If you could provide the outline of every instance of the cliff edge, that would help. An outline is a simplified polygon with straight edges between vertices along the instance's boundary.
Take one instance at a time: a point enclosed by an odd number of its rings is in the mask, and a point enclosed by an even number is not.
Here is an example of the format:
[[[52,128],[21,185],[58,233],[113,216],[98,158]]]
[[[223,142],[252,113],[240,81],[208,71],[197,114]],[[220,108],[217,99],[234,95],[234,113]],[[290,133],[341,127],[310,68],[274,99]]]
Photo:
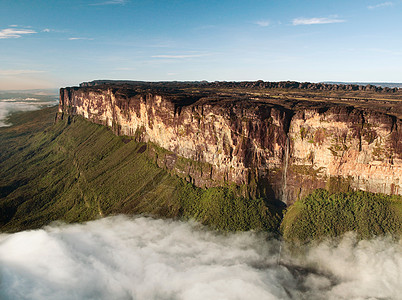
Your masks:
[[[244,192],[251,196],[262,196],[272,200],[280,200],[288,205],[317,188],[338,189],[358,189],[373,192],[402,195],[402,122],[399,116],[401,105],[397,90],[390,94],[390,99],[384,99],[384,92],[377,98],[372,94],[366,99],[363,94],[353,95],[314,94],[302,97],[299,90],[297,95],[285,89],[247,88],[217,88],[218,84],[182,83],[172,84],[149,84],[141,82],[106,83],[64,88],[60,90],[59,118],[69,115],[79,115],[95,123],[110,127],[116,134],[136,137],[137,141],[147,142],[158,165],[200,187],[221,186],[231,182],[244,187]]]

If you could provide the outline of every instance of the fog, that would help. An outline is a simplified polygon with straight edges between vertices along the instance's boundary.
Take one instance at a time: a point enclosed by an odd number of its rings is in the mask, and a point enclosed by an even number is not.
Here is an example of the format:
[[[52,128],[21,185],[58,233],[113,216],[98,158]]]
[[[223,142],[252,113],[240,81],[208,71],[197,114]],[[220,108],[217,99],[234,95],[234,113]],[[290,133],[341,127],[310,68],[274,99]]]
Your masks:
[[[133,218],[117,216],[81,224],[70,225],[56,224],[40,230],[28,231],[0,236],[0,299],[402,299],[402,245],[386,238],[358,242],[353,235],[347,235],[339,241],[328,241],[297,252],[290,249],[284,244],[263,234],[249,232],[243,233],[219,234],[194,223],[151,219],[143,217]]]
[[[4,127],[13,125],[7,122],[7,118],[12,112],[27,111],[32,111],[40,109],[45,107],[52,106],[57,104],[57,94],[56,96],[37,94],[16,93],[14,94],[0,95],[0,127]]]

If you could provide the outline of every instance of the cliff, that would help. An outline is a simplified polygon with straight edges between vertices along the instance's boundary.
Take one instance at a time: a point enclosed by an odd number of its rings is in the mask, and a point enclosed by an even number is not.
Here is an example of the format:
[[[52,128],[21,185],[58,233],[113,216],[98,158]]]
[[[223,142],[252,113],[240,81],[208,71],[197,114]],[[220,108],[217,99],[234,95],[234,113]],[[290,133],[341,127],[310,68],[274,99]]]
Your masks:
[[[148,142],[151,155],[160,166],[200,187],[220,186],[230,181],[244,187],[245,192],[252,196],[263,196],[269,199],[280,199],[288,205],[318,187],[342,189],[352,188],[389,194],[402,194],[402,122],[397,116],[344,103],[274,97],[270,95],[243,90],[232,92],[200,88],[200,84],[195,84],[192,89],[169,85],[149,85],[145,83],[129,84],[125,83],[65,88],[60,90],[59,118],[68,115],[80,115],[93,122],[111,127],[116,134],[136,137],[139,141]]]

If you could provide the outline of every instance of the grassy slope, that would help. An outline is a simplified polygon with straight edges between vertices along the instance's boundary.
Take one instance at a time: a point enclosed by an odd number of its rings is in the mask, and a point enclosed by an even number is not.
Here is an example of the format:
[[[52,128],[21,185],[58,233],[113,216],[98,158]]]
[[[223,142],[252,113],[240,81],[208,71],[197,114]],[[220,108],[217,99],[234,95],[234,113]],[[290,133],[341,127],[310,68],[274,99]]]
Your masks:
[[[280,215],[269,211],[262,201],[238,198],[235,187],[214,188],[206,190],[197,188],[159,168],[150,160],[146,144],[137,143],[129,138],[116,136],[105,127],[93,124],[78,117],[62,120],[54,124],[55,108],[40,111],[14,115],[12,121],[16,126],[0,129],[1,146],[0,165],[0,231],[13,231],[39,227],[55,220],[63,220],[67,222],[86,221],[110,214],[125,213],[144,213],[166,217],[175,217],[194,218],[213,227],[225,230],[238,230],[259,229],[275,231],[279,227]]]
[[[55,220],[63,220],[69,222],[86,221],[110,214],[125,213],[144,213],[166,217],[194,218],[213,227],[226,230],[237,230],[260,229],[277,231],[281,216],[272,206],[268,209],[261,200],[239,198],[237,188],[233,186],[203,190],[195,187],[157,167],[151,159],[146,144],[138,143],[127,137],[118,137],[105,127],[93,124],[78,117],[59,121],[54,125],[55,107],[39,111],[14,114],[11,119],[14,126],[0,129],[0,231],[14,231],[39,227]],[[402,197],[358,192],[332,194],[319,189],[288,209],[282,224],[282,230],[285,240],[303,241],[341,234],[354,229],[362,238],[389,232],[402,234]]]
[[[390,234],[398,236],[402,235],[402,196],[390,196],[382,194],[376,194],[360,191],[344,193],[338,193],[332,194],[324,190],[317,190],[298,202],[289,208],[282,223],[281,228],[285,239],[293,241],[305,241],[318,239],[330,236],[338,236],[349,231],[354,231],[362,238],[369,238],[377,235]]]

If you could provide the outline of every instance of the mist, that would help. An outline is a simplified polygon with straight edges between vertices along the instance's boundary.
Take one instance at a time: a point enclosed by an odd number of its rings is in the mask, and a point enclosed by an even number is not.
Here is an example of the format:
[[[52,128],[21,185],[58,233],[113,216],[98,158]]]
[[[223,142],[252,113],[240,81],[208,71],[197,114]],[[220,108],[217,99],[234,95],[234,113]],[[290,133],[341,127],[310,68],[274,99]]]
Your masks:
[[[7,122],[7,118],[14,112],[27,111],[32,111],[40,109],[46,107],[52,106],[57,104],[57,95],[52,95],[44,94],[39,92],[34,94],[20,93],[15,93],[3,95],[0,94],[0,127],[4,127],[13,125],[11,123]]]
[[[402,246],[388,238],[380,238],[368,241],[357,241],[353,235],[348,235],[337,241],[328,241],[297,252],[287,249],[285,244],[266,235],[251,232],[223,234],[212,231],[195,223],[151,219],[144,217],[133,218],[118,216],[85,223],[72,225],[57,224],[38,230],[0,235],[0,299],[7,299],[398,299],[402,293]]]

